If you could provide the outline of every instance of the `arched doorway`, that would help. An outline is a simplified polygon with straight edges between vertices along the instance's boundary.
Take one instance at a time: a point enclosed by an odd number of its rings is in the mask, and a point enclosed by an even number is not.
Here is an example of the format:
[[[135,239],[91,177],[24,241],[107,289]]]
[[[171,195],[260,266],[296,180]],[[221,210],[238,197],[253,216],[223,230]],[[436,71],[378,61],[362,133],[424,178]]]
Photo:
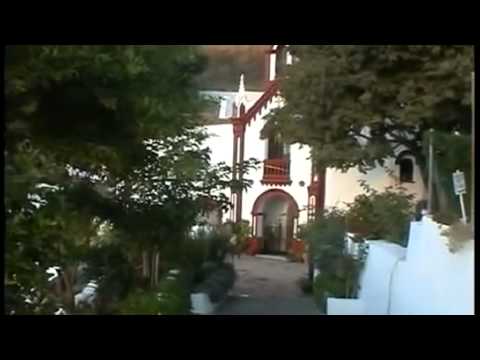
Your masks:
[[[283,254],[287,252],[296,234],[298,223],[299,210],[295,199],[289,194],[282,190],[275,189],[267,191],[258,197],[254,204],[252,211],[252,236],[258,240],[262,253],[271,254]]]

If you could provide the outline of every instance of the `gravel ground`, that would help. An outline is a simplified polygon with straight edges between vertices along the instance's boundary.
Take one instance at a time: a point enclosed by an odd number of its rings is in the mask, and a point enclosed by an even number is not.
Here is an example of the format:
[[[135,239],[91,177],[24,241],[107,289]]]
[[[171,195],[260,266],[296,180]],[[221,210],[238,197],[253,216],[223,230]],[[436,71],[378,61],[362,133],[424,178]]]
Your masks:
[[[292,263],[279,260],[262,259],[253,257],[243,256],[239,259],[235,259],[234,265],[238,276],[236,283],[231,295],[217,311],[215,315],[321,315],[314,303],[311,296],[304,296],[297,282],[306,275],[307,268],[305,264]]]

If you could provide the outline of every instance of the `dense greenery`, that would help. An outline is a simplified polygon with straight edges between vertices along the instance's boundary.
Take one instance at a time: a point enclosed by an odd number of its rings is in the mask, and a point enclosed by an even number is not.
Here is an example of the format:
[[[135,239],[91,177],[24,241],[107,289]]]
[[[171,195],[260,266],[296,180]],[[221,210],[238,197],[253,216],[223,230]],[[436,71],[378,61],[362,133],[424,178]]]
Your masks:
[[[433,193],[433,208],[435,220],[441,223],[450,225],[456,222],[461,216],[461,209],[459,199],[455,194],[452,175],[457,171],[462,171],[465,175],[467,193],[464,197],[467,218],[471,219],[471,195],[474,190],[472,182],[472,138],[466,135],[435,132],[432,134],[426,134],[424,142],[424,152],[426,157],[428,155],[430,139],[433,139],[434,149],[434,187],[443,191]]]
[[[448,132],[459,130],[463,133],[471,133],[471,73],[473,69],[473,47],[457,45],[305,45],[291,47],[291,51],[299,60],[287,69],[286,75],[281,81],[282,94],[287,104],[275,114],[269,123],[268,129],[280,132],[286,140],[311,145],[314,149],[315,160],[320,164],[345,170],[356,166],[363,171],[383,163],[386,158],[395,154],[398,149],[407,150],[414,154],[419,164],[425,164],[422,148],[423,133],[431,128]],[[364,131],[367,126],[371,131]]]
[[[313,287],[314,296],[318,305],[325,311],[326,309],[326,301],[328,297],[352,298],[356,295],[358,280],[363,260],[363,257],[356,258],[349,254],[346,249],[346,229],[345,216],[344,212],[338,209],[332,209],[326,211],[313,223],[308,226],[304,231],[303,238],[308,242],[315,267],[321,272],[314,280]]]
[[[203,133],[197,129],[201,122],[200,113],[204,105],[194,81],[205,65],[204,59],[191,46],[99,46],[72,46],[7,46],[5,70],[6,120],[5,174],[6,244],[6,289],[8,296],[6,307],[7,313],[52,313],[53,308],[61,306],[69,313],[75,313],[74,293],[78,290],[80,264],[87,262],[92,276],[99,278],[101,302],[118,301],[141,283],[151,290],[160,286],[160,274],[182,260],[182,251],[189,230],[204,207],[206,197],[226,207],[230,204],[220,191],[230,186],[249,186],[249,181],[232,183],[230,169],[224,165],[211,167],[208,150],[202,147]],[[62,268],[56,281],[49,282],[44,270],[53,265]],[[35,300],[24,301],[30,290],[35,293]]]
[[[176,274],[170,273],[163,277],[155,289],[137,289],[129,294],[127,298],[118,305],[116,312],[125,315],[186,315],[190,314],[190,296],[188,278],[184,273]]]
[[[356,197],[353,203],[348,204],[348,209],[346,213],[346,221],[348,231],[358,236],[360,241],[367,240],[384,240],[393,242],[398,244],[405,245],[408,237],[409,224],[413,220],[414,210],[413,195],[406,193],[404,189],[387,188],[382,192],[377,191],[369,186],[365,182],[361,182],[364,193]]]
[[[234,269],[231,264],[222,264],[221,266],[217,266],[212,268],[205,275],[203,281],[196,285],[192,292],[199,293],[203,293],[208,295],[210,300],[214,303],[217,303],[224,299],[228,292],[233,286],[236,278],[236,274]]]

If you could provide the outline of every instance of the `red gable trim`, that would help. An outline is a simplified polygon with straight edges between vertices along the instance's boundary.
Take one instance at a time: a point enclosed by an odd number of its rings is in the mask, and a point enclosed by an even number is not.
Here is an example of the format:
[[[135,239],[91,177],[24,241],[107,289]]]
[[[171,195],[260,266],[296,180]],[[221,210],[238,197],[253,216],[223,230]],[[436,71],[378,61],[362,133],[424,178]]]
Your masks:
[[[279,84],[277,80],[270,82],[270,83],[267,89],[263,94],[249,110],[243,115],[239,118],[246,124],[250,124],[253,119],[263,108],[267,106],[269,102],[273,99],[273,97],[277,95],[279,91]]]

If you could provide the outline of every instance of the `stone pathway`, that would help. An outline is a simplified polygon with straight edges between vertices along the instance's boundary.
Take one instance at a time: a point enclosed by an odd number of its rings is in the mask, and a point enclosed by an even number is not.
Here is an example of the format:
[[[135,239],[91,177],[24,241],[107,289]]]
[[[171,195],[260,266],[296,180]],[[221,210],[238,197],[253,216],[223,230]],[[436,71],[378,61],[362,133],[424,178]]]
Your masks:
[[[239,259],[235,259],[234,263],[238,278],[231,295],[217,311],[215,315],[321,315],[314,303],[311,296],[304,296],[297,282],[306,275],[306,265],[282,261],[243,256]]]

